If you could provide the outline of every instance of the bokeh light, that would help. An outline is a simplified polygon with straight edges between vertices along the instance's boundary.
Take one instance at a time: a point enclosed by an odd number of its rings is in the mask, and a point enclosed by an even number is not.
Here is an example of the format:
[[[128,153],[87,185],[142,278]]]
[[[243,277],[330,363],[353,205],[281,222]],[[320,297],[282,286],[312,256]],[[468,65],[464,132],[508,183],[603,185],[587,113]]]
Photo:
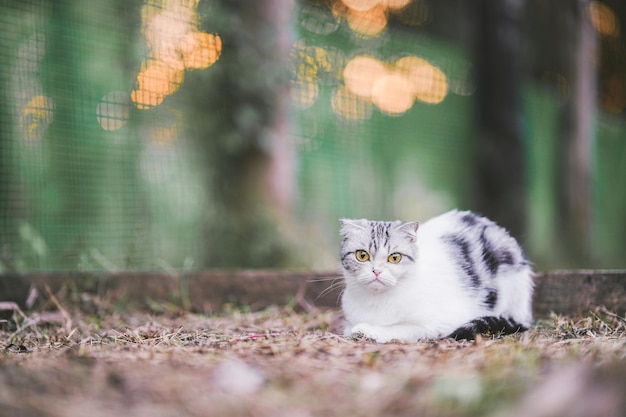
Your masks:
[[[407,78],[397,73],[389,73],[377,79],[372,88],[372,100],[379,108],[382,112],[392,115],[398,115],[403,113],[412,107],[414,99]]]
[[[37,95],[28,101],[21,113],[19,121],[19,126],[25,139],[31,142],[42,137],[44,133],[52,122],[54,118],[54,103],[51,97],[43,95]]]
[[[339,49],[331,47],[323,47],[307,45],[304,40],[299,40],[293,44],[291,53],[292,71],[292,79],[290,88],[291,102],[296,108],[303,109],[310,107],[317,101],[320,91],[320,84],[327,85],[336,85],[343,79],[343,69],[345,65],[345,56]]]
[[[367,10],[362,11],[349,8],[345,17],[349,26],[354,32],[367,37],[372,37],[380,35],[386,28],[388,23],[387,10],[384,5],[379,3]]]
[[[207,68],[215,63],[220,57],[222,49],[222,41],[220,37],[214,34],[210,34],[203,32],[194,31],[185,35],[181,44],[182,56],[182,62],[186,70]]]
[[[353,58],[348,62],[343,72],[344,81],[346,86],[356,95],[363,97],[371,98],[373,86],[376,81],[387,73],[387,69],[383,63],[374,57],[365,55],[361,55]]]
[[[174,0],[163,1],[148,1],[142,8],[143,33],[150,50],[149,56],[143,63],[137,78],[137,88],[131,92],[131,99],[136,105],[138,109],[146,110],[160,105],[167,96],[177,91],[184,80],[184,71],[189,70],[208,68],[218,60],[222,51],[222,40],[218,35],[202,32],[197,29],[199,19],[196,10],[198,0],[186,1]]]
[[[414,95],[426,93],[431,90],[434,79],[434,67],[425,60],[414,56],[407,56],[396,61],[395,68],[407,78],[409,87]]]
[[[402,22],[409,25],[416,26],[421,24],[429,20],[430,10],[425,0],[335,0],[332,4],[332,12],[337,20],[345,20],[352,31],[357,34],[367,38],[375,37],[381,35],[388,26],[389,17],[392,13]]]
[[[369,10],[376,6],[380,4],[380,0],[342,0],[345,5],[350,9],[356,11],[361,11],[361,12]]]
[[[97,120],[102,129],[109,131],[114,131],[123,127],[127,122],[129,118],[129,96],[127,92],[119,91],[113,91],[104,95],[96,108],[96,114]]]
[[[336,84],[342,77],[342,72],[345,65],[345,56],[338,48],[328,47],[309,46],[302,40],[294,43],[291,54],[292,68],[292,75],[294,79],[302,81],[319,82],[329,85]]]
[[[440,68],[423,59],[413,56],[407,56],[396,61],[395,66],[396,70],[402,74],[406,78],[411,91],[417,100],[431,104],[441,103],[448,93],[448,85],[446,76]]]
[[[291,101],[296,108],[305,109],[313,105],[316,101],[319,95],[319,84],[310,80],[292,80],[290,86],[290,91]]]
[[[331,100],[331,105],[334,113],[344,119],[350,121],[362,121],[370,118],[373,112],[373,106],[371,102],[360,97],[344,86],[339,86],[333,92]]]
[[[166,96],[173,93],[178,90],[184,79],[184,70],[181,68],[175,68],[162,61],[146,61],[142,66],[142,68],[137,76],[137,89],[131,92],[131,100],[136,103],[138,109],[148,109],[157,106],[162,103]]]
[[[613,10],[606,4],[600,1],[592,1],[589,5],[589,12],[592,24],[599,33],[604,36],[615,37],[619,36],[620,33],[619,22]]]
[[[381,3],[385,5],[388,9],[395,9],[397,10],[405,8],[410,2],[411,4],[411,0],[382,0]]]
[[[446,74],[440,66],[414,55],[402,56],[394,62],[380,59],[372,55],[362,54],[346,59],[342,51],[335,47],[311,45],[303,38],[294,43],[291,54],[292,64],[291,100],[295,108],[306,109],[315,104],[320,97],[324,97],[322,85],[334,86],[331,97],[331,108],[336,115],[345,120],[352,121],[367,120],[375,106],[383,113],[390,116],[402,115],[411,108],[416,101],[427,104],[439,104],[451,90],[460,95],[470,95],[476,90],[471,80],[471,64],[451,68],[453,78]],[[306,30],[318,34],[329,34],[336,30],[335,24],[329,24],[329,18],[336,22],[344,22],[355,33],[365,38],[374,38],[387,28],[389,15],[394,14],[398,19],[407,18],[406,24],[417,25],[428,21],[431,15],[428,0],[333,0],[328,3],[330,10],[317,4],[305,6],[301,24]],[[322,16],[323,25],[319,26],[314,22],[316,16]]]
[[[411,108],[415,100],[430,104],[437,104],[444,100],[449,90],[446,76],[440,68],[421,58],[414,56],[407,56],[399,59],[391,65],[369,55],[360,55],[349,60],[343,72],[345,86],[353,94],[364,99],[368,99],[384,113],[395,116],[402,114]]]

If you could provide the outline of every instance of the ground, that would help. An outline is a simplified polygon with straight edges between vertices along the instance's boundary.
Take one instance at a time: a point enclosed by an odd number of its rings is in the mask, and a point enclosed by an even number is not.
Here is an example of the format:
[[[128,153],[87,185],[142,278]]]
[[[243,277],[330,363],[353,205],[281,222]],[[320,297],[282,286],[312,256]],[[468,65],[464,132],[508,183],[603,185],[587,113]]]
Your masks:
[[[47,307],[27,312],[15,311],[0,320],[0,416],[206,416],[387,416],[622,416],[626,415],[626,320],[601,307],[578,317],[553,316],[537,320],[535,327],[526,333],[499,338],[483,337],[473,342],[446,340],[407,344],[377,344],[371,341],[342,338],[338,311],[332,310],[295,311],[291,306],[274,307],[256,313],[239,308],[228,308],[214,316],[193,314],[170,304],[154,305],[151,310],[102,305],[86,296],[72,302],[51,297]]]

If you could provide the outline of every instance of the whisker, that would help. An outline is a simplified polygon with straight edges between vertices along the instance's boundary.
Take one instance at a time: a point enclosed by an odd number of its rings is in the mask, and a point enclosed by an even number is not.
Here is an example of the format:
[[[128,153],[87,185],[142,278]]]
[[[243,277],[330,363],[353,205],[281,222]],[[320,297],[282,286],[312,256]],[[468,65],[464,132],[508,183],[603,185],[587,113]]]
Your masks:
[[[315,299],[315,301],[327,295],[333,291],[341,287],[340,286],[339,284],[332,284],[332,285],[323,290]]]
[[[343,286],[343,281],[336,281],[340,278],[335,278],[331,284],[330,286],[329,286],[320,293],[315,299],[315,301],[316,301],[322,297]]]
[[[306,280],[307,283],[323,282],[330,281],[334,281],[340,278],[333,276],[330,277],[321,277],[317,278],[309,279]]]
[[[346,289],[345,286],[340,292],[337,298],[336,303],[338,306],[340,303],[340,301]]]

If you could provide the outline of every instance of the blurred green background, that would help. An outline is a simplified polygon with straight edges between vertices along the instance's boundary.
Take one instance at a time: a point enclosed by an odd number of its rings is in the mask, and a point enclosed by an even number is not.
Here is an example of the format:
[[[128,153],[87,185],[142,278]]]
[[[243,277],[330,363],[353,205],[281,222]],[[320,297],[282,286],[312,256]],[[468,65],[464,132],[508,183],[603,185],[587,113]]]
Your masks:
[[[338,217],[423,220],[452,208],[477,210],[507,227],[522,243],[537,269],[573,267],[626,268],[626,44],[625,40],[626,6],[621,1],[457,0],[195,0],[5,1],[0,7],[0,271],[173,271],[215,268],[336,268]]]

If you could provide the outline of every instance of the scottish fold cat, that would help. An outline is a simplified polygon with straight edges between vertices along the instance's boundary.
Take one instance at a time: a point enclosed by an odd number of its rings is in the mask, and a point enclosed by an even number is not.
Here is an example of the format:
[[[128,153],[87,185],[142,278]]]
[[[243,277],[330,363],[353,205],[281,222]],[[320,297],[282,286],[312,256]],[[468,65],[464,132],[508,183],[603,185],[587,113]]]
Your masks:
[[[362,335],[382,343],[394,340],[409,342],[446,337],[458,339],[473,339],[477,333],[508,334],[529,329],[532,319],[533,273],[530,264],[518,243],[505,230],[486,218],[467,211],[461,212],[454,210],[433,218],[421,225],[417,222],[353,220],[341,219],[341,258],[345,287],[342,297],[342,307],[346,322],[344,334],[348,336]]]

